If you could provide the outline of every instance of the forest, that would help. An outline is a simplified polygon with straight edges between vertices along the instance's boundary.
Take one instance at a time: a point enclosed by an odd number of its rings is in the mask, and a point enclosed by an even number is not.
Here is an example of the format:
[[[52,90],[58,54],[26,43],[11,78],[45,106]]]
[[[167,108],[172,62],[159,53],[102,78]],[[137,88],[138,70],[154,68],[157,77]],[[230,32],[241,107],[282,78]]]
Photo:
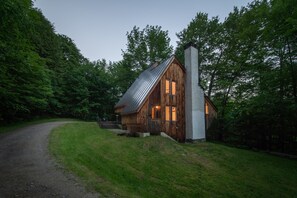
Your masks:
[[[32,0],[1,0],[0,10],[0,123],[5,124],[44,116],[67,117],[89,120],[103,118],[111,120],[115,119],[113,107],[121,96],[141,72],[156,61],[165,59],[174,53],[183,63],[183,46],[190,41],[197,44],[199,52],[199,64],[201,84],[207,94],[214,102],[218,109],[218,117],[211,129],[207,133],[207,139],[245,147],[293,154],[297,154],[297,5],[296,0],[256,0],[244,7],[239,8],[235,7],[224,20],[214,17],[209,17],[207,13],[198,12],[185,28],[176,34],[178,39],[176,48],[170,45],[170,39],[166,30],[159,26],[149,25],[143,28],[135,27],[126,34],[127,38],[126,49],[122,50],[122,60],[117,62],[111,62],[104,59],[95,61],[90,61],[82,55],[71,38],[56,33],[53,25],[44,16],[41,11],[34,7]]]

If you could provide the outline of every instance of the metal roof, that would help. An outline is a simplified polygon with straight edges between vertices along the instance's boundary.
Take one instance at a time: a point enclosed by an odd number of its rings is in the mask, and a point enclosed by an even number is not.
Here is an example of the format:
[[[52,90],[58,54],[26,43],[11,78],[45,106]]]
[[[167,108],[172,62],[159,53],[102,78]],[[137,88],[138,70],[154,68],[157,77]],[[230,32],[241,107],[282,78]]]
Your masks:
[[[172,56],[166,60],[158,65],[156,66],[154,65],[143,71],[130,87],[115,106],[115,108],[123,107],[122,114],[127,114],[136,113],[140,107],[141,107],[145,100],[147,96],[159,80],[163,74],[172,62],[174,60],[174,56]]]

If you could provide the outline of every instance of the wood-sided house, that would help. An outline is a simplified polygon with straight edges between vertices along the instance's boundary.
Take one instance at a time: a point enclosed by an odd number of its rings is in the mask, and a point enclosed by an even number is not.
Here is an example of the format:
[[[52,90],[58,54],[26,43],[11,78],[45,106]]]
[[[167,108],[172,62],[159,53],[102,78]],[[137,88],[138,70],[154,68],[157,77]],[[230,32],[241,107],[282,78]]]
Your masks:
[[[178,141],[182,142],[189,140],[205,139],[205,129],[209,128],[213,119],[217,116],[217,112],[216,108],[208,97],[204,93],[199,85],[198,70],[198,51],[191,43],[185,50],[185,67],[173,56],[161,63],[156,63],[143,72],[139,76],[115,106],[115,111],[121,115],[121,119],[122,125],[132,132],[144,132],[157,133],[164,132]]]

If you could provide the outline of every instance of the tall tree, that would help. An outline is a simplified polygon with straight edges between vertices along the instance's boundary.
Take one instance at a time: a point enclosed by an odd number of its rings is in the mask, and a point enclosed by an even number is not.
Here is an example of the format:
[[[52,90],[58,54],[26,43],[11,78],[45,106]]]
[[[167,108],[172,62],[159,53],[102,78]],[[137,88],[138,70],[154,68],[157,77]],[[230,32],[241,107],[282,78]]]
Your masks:
[[[116,94],[119,92],[115,89],[118,88],[113,84],[112,77],[108,71],[108,69],[112,63],[108,63],[103,59],[92,63],[88,66],[87,77],[88,81],[89,101],[89,110],[91,118],[96,118],[115,119],[111,116],[114,114],[114,105],[118,98]]]
[[[284,152],[296,152],[296,147],[292,146],[296,135],[297,127],[296,125],[297,113],[295,94],[296,68],[296,19],[296,9],[293,1],[273,0],[275,1],[255,1],[247,6],[240,9],[235,8],[229,15],[223,24],[225,33],[224,42],[226,47],[224,55],[224,63],[220,68],[217,80],[217,87],[215,96],[223,121],[221,129],[229,139],[243,143],[253,147],[257,147],[263,149],[273,149]]]
[[[168,58],[172,52],[173,48],[170,44],[170,39],[168,35],[168,31],[163,31],[160,26],[151,26],[147,25],[144,29],[140,30],[140,28],[135,26],[131,31],[127,33],[127,48],[123,53],[123,60],[113,64],[109,69],[113,76],[113,80],[114,84],[122,95],[129,87],[140,73],[154,63]]]
[[[28,0],[20,1],[9,1],[5,0],[1,2],[0,9],[1,14],[0,23],[1,30],[0,33],[0,63],[1,67],[0,76],[1,76],[0,83],[0,98],[1,102],[0,107],[0,119],[7,120],[12,120],[18,118],[27,117],[33,113],[38,114],[46,109],[48,103],[47,100],[52,93],[48,71],[45,67],[45,62],[34,49],[34,45],[30,37],[33,30],[34,32],[34,26],[31,22],[30,14],[32,10],[32,2]]]
[[[123,53],[123,59],[129,63],[134,71],[142,71],[152,64],[156,62],[164,59],[168,57],[172,52],[173,48],[170,44],[170,39],[168,36],[168,31],[163,31],[160,26],[151,26],[147,25],[142,31],[140,28],[135,26],[133,28],[127,35],[127,49]]]
[[[72,40],[68,37],[64,35],[58,35],[57,37],[59,44],[59,59],[56,60],[58,65],[54,68],[52,68],[52,84],[54,95],[50,100],[50,109],[53,114],[68,116],[72,116],[76,117],[85,118],[88,111],[88,104],[87,97],[88,99],[87,81],[85,75],[83,66],[89,62],[83,57],[78,49]]]
[[[176,54],[179,59],[183,61],[184,59],[183,49],[184,45],[190,42],[197,44],[199,56],[198,62],[199,68],[199,76],[201,80],[201,84],[206,90],[207,95],[210,97],[214,94],[213,89],[215,90],[218,73],[219,70],[224,61],[224,52],[226,47],[224,44],[224,30],[222,25],[219,21],[218,17],[214,17],[209,19],[207,14],[199,12],[196,16],[190,23],[187,28],[176,34],[179,39],[177,43]]]

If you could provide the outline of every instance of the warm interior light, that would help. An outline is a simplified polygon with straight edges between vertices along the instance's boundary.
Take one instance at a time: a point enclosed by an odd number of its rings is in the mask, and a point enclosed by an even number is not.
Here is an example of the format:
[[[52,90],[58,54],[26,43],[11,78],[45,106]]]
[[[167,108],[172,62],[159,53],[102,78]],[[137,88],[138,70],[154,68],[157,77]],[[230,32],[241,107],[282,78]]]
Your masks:
[[[173,81],[172,84],[172,95],[176,95],[176,82]]]
[[[166,121],[170,121],[170,107],[168,106],[166,106],[165,113],[165,119]]]
[[[208,115],[209,113],[209,108],[207,102],[205,105],[205,114]]]
[[[176,121],[177,120],[176,107],[172,107],[172,121]]]
[[[155,119],[155,108],[152,108],[152,119]]]
[[[161,110],[160,112],[161,107],[157,105],[155,106],[153,106],[152,109],[152,119],[160,119],[161,117],[160,118],[161,114],[160,116]]]
[[[165,92],[168,93],[170,93],[170,81],[168,80],[166,80],[166,88]]]

